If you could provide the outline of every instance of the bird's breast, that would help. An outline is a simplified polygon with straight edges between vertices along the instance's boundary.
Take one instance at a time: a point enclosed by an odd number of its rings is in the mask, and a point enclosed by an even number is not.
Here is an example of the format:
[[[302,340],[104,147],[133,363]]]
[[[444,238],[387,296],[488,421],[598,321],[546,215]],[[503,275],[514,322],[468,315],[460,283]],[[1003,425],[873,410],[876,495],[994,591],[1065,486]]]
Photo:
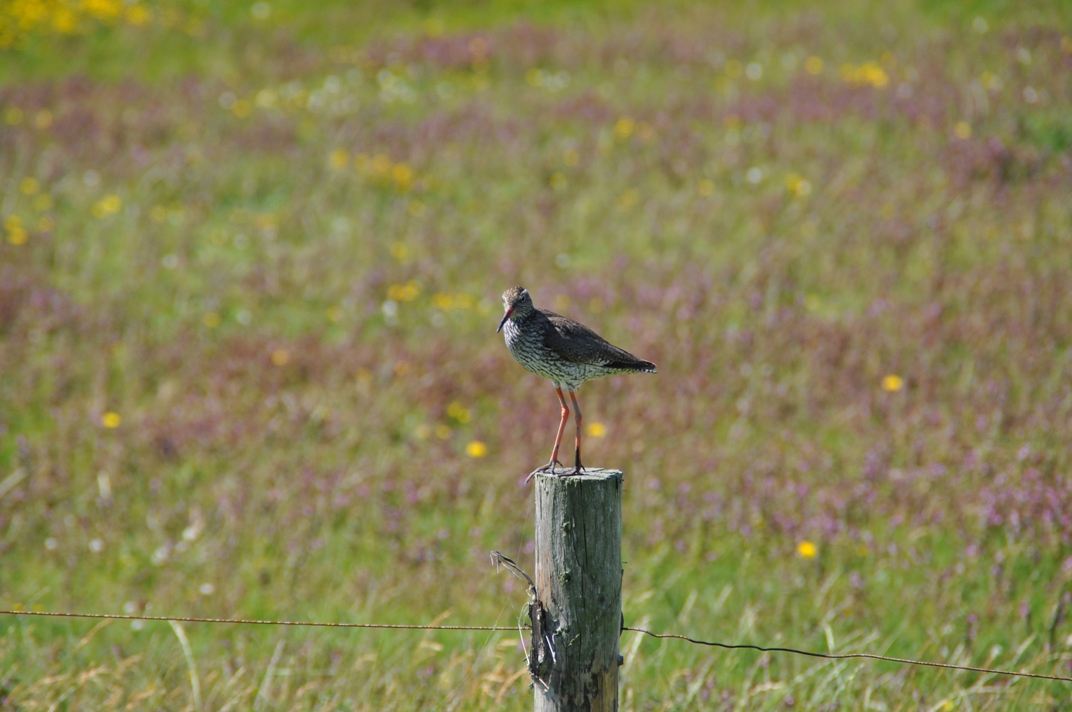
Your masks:
[[[527,329],[517,324],[512,320],[508,320],[503,329],[504,339],[511,354],[519,364],[529,371],[552,380],[568,380],[569,372],[560,356],[546,346],[541,332],[535,329]]]

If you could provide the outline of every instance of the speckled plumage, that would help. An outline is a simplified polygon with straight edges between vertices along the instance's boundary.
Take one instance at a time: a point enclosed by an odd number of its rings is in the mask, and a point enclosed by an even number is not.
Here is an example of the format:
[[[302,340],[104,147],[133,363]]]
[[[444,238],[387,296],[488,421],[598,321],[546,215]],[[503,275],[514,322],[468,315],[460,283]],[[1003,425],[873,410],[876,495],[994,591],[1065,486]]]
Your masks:
[[[550,463],[537,471],[554,470],[562,434],[569,412],[561,391],[563,387],[567,389],[576,411],[577,431],[575,473],[582,469],[580,460],[581,412],[574,392],[585,381],[609,375],[640,372],[657,373],[655,364],[641,359],[610,343],[582,324],[552,312],[535,308],[527,291],[520,286],[505,290],[502,297],[505,314],[499,326],[504,333],[506,344],[514,358],[526,369],[553,381],[562,406],[562,416]]]

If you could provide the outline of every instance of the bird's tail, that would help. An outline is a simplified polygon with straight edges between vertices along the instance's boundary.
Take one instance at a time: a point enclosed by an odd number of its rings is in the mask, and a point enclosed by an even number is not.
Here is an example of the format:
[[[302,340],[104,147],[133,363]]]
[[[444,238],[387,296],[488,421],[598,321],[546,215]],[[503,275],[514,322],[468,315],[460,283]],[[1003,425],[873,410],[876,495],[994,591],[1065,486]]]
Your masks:
[[[605,364],[608,367],[638,372],[657,373],[657,369],[655,364],[647,361],[637,359],[633,361],[618,361]]]

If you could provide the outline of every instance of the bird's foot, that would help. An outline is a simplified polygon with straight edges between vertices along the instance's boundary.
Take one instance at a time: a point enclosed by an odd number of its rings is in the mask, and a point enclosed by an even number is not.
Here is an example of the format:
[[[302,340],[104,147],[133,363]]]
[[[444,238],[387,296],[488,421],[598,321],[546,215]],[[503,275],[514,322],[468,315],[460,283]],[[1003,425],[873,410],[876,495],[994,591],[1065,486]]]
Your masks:
[[[548,464],[540,467],[531,472],[525,480],[526,485],[530,480],[538,474],[543,473],[549,473],[553,475],[559,474],[555,469],[556,465],[563,468],[565,467],[561,462],[556,459],[552,459]]]
[[[581,462],[580,458],[579,447],[576,454],[575,462],[575,466],[572,471],[566,474],[575,476],[583,474],[584,468]]]

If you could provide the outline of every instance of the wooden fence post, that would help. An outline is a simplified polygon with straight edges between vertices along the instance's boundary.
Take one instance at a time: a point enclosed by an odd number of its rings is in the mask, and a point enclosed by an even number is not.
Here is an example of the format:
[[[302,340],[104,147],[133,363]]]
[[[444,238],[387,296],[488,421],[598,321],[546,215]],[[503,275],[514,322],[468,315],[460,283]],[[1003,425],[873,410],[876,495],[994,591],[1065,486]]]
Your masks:
[[[591,469],[578,476],[537,475],[535,479],[536,519],[536,601],[533,607],[533,626],[530,667],[534,682],[536,712],[615,712],[618,708],[619,639],[622,625],[621,498],[624,473],[616,470]]]

